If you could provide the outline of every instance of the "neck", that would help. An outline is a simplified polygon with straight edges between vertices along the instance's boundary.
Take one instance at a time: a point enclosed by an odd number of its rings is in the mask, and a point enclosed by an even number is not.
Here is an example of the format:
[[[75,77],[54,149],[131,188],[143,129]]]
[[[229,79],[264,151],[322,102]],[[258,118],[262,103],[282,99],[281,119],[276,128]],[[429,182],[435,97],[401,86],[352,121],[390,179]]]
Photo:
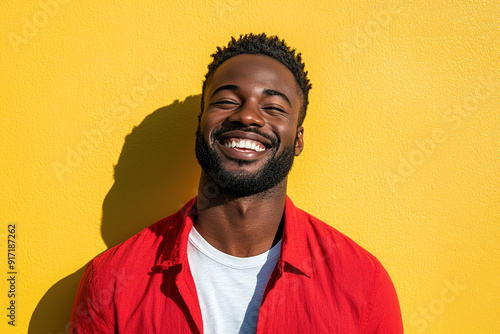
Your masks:
[[[223,189],[213,189],[209,186],[216,184],[202,171],[198,192],[197,205],[197,213],[195,221],[195,226],[198,232],[213,246],[223,252],[234,256],[245,257],[258,255],[268,250],[281,239],[285,206],[287,178],[273,188],[261,193],[245,196],[238,195]],[[217,194],[217,196],[211,196],[211,191]]]

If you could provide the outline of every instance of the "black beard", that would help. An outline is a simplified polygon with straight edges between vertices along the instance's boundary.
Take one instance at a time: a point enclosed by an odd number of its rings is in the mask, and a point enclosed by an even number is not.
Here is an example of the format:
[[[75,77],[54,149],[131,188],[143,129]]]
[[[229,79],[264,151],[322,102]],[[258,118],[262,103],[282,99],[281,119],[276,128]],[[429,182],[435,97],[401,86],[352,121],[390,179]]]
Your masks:
[[[207,142],[200,133],[199,126],[196,135],[196,144],[195,149],[196,157],[202,169],[213,181],[221,189],[215,189],[216,193],[227,192],[231,193],[237,196],[246,196],[261,193],[274,187],[282,181],[287,176],[291,169],[295,156],[295,140],[293,146],[285,147],[283,153],[277,156],[276,151],[278,147],[276,140],[253,129],[249,130],[270,139],[273,144],[271,149],[274,150],[273,154],[265,165],[254,175],[242,172],[230,172],[223,169],[222,162],[222,158],[216,150],[209,147]],[[239,130],[248,131],[248,128],[223,128],[213,132],[210,140],[215,147],[217,136],[225,132],[232,130]],[[245,160],[235,159],[231,159],[241,165],[252,163]]]

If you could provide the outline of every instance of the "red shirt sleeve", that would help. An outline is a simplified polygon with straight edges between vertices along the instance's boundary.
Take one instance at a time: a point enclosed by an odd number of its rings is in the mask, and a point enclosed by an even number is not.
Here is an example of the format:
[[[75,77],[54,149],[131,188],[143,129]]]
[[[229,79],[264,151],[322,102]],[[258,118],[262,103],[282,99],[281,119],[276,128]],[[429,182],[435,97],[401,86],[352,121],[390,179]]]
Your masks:
[[[404,334],[400,307],[395,288],[386,270],[385,270],[381,264],[378,268],[374,282],[373,294],[371,300],[370,310],[366,319],[365,322],[363,333],[372,334]]]
[[[113,317],[110,311],[112,302],[110,297],[111,295],[102,289],[95,274],[94,258],[86,268],[82,278],[72,308],[69,334],[114,333]]]

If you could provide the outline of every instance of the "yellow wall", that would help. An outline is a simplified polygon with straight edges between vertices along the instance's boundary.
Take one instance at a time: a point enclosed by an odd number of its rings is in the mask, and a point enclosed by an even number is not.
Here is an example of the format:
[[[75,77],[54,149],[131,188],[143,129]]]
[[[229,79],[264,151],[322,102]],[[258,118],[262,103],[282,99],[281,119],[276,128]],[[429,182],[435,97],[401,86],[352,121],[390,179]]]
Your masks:
[[[500,113],[500,6],[498,1],[304,1],[300,2],[224,0],[217,3],[190,1],[106,1],[37,0],[0,4],[1,63],[0,120],[1,145],[0,178],[2,277],[7,276],[7,225],[16,225],[16,327],[7,326],[8,284],[5,278],[0,279],[1,333],[65,333],[72,301],[84,266],[91,258],[172,212],[194,195],[199,171],[192,153],[201,82],[212,52],[234,35],[248,32],[277,34],[302,52],[313,84],[309,113],[305,123],[305,150],[296,162],[290,178],[289,194],[296,204],[328,222],[378,256],[391,275],[398,291],[407,333],[500,333],[500,208],[499,175]]]

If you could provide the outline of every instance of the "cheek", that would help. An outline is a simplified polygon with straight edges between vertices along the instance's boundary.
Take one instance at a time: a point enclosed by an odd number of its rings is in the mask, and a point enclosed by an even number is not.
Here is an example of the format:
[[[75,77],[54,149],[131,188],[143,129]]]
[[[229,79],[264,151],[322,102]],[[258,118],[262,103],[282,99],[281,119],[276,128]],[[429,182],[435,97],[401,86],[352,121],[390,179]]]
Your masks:
[[[217,126],[217,122],[216,118],[211,115],[207,115],[205,112],[201,117],[199,126],[200,130],[200,134],[204,137],[208,144],[209,142],[210,144],[210,136],[213,131]]]
[[[286,146],[292,145],[295,141],[295,140],[297,133],[295,125],[291,123],[287,122],[282,124],[281,124],[275,128],[276,133],[279,137],[283,145]]]

